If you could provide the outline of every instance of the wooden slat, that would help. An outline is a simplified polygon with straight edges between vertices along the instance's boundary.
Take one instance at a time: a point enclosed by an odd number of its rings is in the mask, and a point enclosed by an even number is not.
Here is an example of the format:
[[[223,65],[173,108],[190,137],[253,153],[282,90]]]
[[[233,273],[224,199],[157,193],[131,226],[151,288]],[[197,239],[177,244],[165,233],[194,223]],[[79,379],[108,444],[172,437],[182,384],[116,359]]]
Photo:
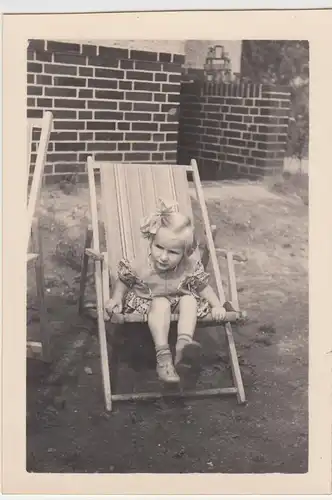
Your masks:
[[[51,131],[53,116],[51,112],[47,111],[44,114],[41,124],[41,132],[34,171],[28,200],[27,217],[26,250],[28,251],[32,223],[41,189],[42,180],[48,147],[49,139]],[[30,128],[31,121],[29,125]]]
[[[115,179],[115,174],[114,165],[104,164],[100,164],[101,188],[101,208],[102,218],[105,225],[106,239],[109,267],[112,280],[116,279],[116,272],[118,263],[122,256],[122,247],[120,229],[119,209],[117,199],[118,194]]]
[[[132,237],[133,253],[136,256],[147,249],[147,240],[142,238],[140,230],[140,224],[143,217],[145,215],[143,207],[143,201],[142,184],[140,176],[141,169],[128,164],[123,166],[123,175],[125,176],[127,192],[127,199],[129,207],[131,233]]]
[[[181,166],[174,166],[170,168],[172,168],[173,180],[175,187],[176,198],[179,204],[180,211],[186,214],[193,219],[192,207],[191,202],[187,178],[186,169]]]

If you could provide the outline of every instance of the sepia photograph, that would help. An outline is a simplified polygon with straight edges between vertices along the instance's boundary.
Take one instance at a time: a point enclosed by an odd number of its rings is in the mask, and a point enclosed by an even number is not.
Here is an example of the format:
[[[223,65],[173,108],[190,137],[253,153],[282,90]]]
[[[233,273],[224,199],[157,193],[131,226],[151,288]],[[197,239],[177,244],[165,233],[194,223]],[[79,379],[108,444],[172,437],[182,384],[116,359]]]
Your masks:
[[[26,469],[28,473],[173,474],[213,473],[236,474],[306,474],[308,470],[309,279],[308,272],[309,150],[309,39],[146,39],[99,39],[88,37],[29,38],[26,49],[27,206],[28,210],[26,316]]]

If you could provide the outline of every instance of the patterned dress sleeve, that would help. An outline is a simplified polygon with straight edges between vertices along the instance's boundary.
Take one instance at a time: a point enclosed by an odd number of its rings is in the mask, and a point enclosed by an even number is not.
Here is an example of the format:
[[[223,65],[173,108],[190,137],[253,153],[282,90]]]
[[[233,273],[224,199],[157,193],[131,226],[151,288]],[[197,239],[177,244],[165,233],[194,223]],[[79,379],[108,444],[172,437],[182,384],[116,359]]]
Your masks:
[[[119,280],[125,284],[128,288],[132,288],[137,282],[138,281],[138,277],[136,272],[130,262],[126,259],[123,259],[119,262],[118,267],[118,276]]]
[[[186,281],[187,286],[190,291],[198,293],[205,289],[209,282],[209,274],[205,272],[204,268],[201,261],[197,261],[194,267],[193,271],[188,277]]]

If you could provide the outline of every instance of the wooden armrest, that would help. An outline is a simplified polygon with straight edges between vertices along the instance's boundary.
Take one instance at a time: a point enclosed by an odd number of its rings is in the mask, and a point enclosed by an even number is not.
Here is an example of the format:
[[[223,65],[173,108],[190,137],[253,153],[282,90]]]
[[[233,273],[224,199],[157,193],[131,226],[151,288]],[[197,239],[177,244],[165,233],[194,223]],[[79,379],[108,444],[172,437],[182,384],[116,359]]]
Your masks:
[[[221,324],[231,322],[239,322],[247,320],[247,315],[245,311],[233,311],[231,312],[226,312],[226,316],[224,320],[220,321],[217,321],[212,318],[210,314],[198,319],[198,323],[207,324]],[[147,315],[143,314],[134,313],[128,314],[121,314],[113,313],[110,319],[112,323],[116,323],[120,324],[127,323],[145,323],[147,320]],[[171,322],[178,322],[179,314],[171,314]]]
[[[92,258],[93,260],[98,261],[103,261],[104,259],[104,257],[102,253],[98,252],[95,250],[91,248],[86,248],[85,250],[85,254]]]

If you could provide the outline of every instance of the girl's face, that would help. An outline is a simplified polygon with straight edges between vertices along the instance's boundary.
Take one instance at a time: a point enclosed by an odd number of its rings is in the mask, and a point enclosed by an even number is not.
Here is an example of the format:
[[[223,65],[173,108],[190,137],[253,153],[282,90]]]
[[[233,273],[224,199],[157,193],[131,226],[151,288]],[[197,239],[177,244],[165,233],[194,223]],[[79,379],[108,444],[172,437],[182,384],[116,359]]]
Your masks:
[[[175,268],[180,262],[184,254],[184,247],[183,242],[176,238],[173,232],[167,228],[163,227],[158,230],[151,244],[151,256],[157,270],[162,271],[166,271]]]

